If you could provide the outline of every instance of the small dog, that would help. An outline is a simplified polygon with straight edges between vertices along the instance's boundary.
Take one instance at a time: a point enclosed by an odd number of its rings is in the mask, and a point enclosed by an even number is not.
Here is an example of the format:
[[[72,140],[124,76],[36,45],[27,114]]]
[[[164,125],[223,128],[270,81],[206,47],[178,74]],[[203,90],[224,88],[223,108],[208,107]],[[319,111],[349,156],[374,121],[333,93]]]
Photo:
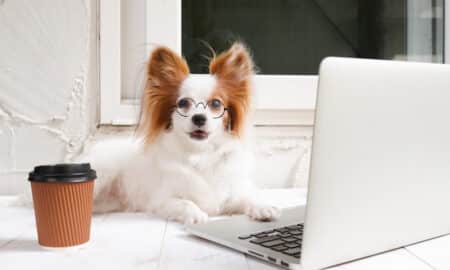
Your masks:
[[[252,158],[245,137],[248,126],[247,120],[251,105],[251,83],[254,72],[254,65],[246,46],[236,42],[230,49],[213,58],[209,64],[210,74],[201,77],[190,75],[188,66],[185,60],[166,47],[156,48],[152,53],[148,64],[146,86],[143,95],[139,125],[137,131],[138,139],[127,141],[114,140],[98,143],[84,159],[90,162],[99,175],[95,190],[94,211],[99,212],[128,210],[153,213],[161,217],[185,223],[202,223],[207,221],[209,216],[224,214],[245,214],[254,219],[265,221],[277,218],[281,212],[277,209],[254,201],[250,196],[254,190],[251,183]]]

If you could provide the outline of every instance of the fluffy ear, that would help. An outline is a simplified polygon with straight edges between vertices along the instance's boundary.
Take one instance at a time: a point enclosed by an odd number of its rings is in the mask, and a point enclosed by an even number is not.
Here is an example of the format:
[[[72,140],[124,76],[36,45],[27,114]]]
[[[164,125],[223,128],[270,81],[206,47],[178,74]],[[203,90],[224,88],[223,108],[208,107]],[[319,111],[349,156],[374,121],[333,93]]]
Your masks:
[[[146,145],[150,144],[157,136],[160,132],[170,127],[171,111],[175,103],[178,96],[178,91],[182,81],[189,75],[189,69],[185,60],[167,47],[158,47],[151,54],[147,69],[147,80],[142,99],[141,109],[139,123],[137,131],[144,139]]]
[[[210,73],[217,76],[221,80],[230,82],[235,84],[244,83],[251,78],[254,73],[254,65],[251,57],[246,47],[242,43],[236,42],[232,46],[229,50],[212,59],[209,67],[210,69]]]
[[[254,65],[250,54],[245,46],[240,43],[234,43],[230,49],[213,58],[210,64],[210,74],[217,76],[220,91],[224,91],[226,94],[228,102],[227,107],[229,108],[227,117],[223,119],[229,122],[231,129],[231,134],[238,136],[242,135],[246,126],[245,123],[250,109],[251,87],[251,81],[254,74]]]
[[[158,47],[152,52],[148,66],[148,78],[151,83],[153,87],[178,86],[185,78],[189,73],[189,69],[187,64],[185,60],[179,56],[173,51],[166,47]]]

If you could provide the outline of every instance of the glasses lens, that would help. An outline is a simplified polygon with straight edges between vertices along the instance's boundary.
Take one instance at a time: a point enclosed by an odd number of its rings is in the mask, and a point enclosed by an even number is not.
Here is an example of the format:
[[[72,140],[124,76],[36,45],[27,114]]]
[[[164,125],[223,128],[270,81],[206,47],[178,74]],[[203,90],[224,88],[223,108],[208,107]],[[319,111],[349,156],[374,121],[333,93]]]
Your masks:
[[[176,106],[178,113],[184,116],[190,116],[190,113],[191,115],[194,108],[194,101],[188,98],[183,98],[178,101]]]
[[[223,103],[219,100],[218,99],[214,99],[208,102],[208,107],[210,111],[214,118],[215,117],[220,117],[223,115],[224,111],[224,107]]]

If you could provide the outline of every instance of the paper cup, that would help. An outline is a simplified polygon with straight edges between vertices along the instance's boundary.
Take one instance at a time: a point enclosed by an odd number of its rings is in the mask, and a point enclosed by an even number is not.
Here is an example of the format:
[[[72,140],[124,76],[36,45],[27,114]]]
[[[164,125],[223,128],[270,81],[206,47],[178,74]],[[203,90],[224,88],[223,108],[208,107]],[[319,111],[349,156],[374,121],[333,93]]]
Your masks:
[[[91,168],[89,164],[59,164],[57,165],[41,166],[35,167],[33,172],[30,173],[29,178],[31,184],[39,245],[47,247],[69,247],[83,244],[89,241],[93,202],[93,197],[94,179],[96,179],[96,173]]]

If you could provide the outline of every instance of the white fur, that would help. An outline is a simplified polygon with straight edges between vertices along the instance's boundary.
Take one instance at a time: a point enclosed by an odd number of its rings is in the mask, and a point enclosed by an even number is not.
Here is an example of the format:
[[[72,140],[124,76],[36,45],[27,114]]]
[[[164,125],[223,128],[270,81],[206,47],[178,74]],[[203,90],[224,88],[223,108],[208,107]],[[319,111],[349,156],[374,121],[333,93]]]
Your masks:
[[[252,174],[252,159],[251,152],[244,140],[231,136],[223,126],[222,119],[214,119],[208,114],[206,126],[201,128],[210,134],[206,140],[196,140],[191,138],[188,133],[196,129],[190,118],[183,117],[174,112],[172,116],[172,128],[162,133],[148,148],[144,149],[139,139],[103,141],[94,146],[82,160],[88,161],[97,172],[99,177],[95,185],[95,211],[100,212],[123,210],[149,212],[165,218],[185,223],[197,223],[206,222],[209,216],[223,214],[242,213],[258,220],[270,220],[279,216],[279,209],[253,201],[250,196],[253,191],[251,180]],[[181,85],[179,93],[180,97],[190,97],[199,102],[207,102],[217,82],[212,75],[205,79],[189,76]],[[200,108],[198,112],[207,114],[204,108]]]
[[[217,83],[215,76],[207,75],[200,77],[189,75],[181,84],[179,92],[179,98],[189,97],[193,99],[197,102],[202,102],[204,105],[208,100]],[[191,118],[182,117],[175,112],[172,114],[173,132],[177,135],[179,140],[185,141],[185,144],[190,145],[194,145],[197,147],[209,146],[203,141],[195,141],[185,134],[193,131],[199,128],[192,124]],[[213,118],[211,114],[201,105],[197,107],[197,108],[195,113],[204,114],[207,118],[206,125],[202,129],[210,133],[207,141],[213,140],[217,137],[223,136],[226,132],[223,128],[222,118]]]

